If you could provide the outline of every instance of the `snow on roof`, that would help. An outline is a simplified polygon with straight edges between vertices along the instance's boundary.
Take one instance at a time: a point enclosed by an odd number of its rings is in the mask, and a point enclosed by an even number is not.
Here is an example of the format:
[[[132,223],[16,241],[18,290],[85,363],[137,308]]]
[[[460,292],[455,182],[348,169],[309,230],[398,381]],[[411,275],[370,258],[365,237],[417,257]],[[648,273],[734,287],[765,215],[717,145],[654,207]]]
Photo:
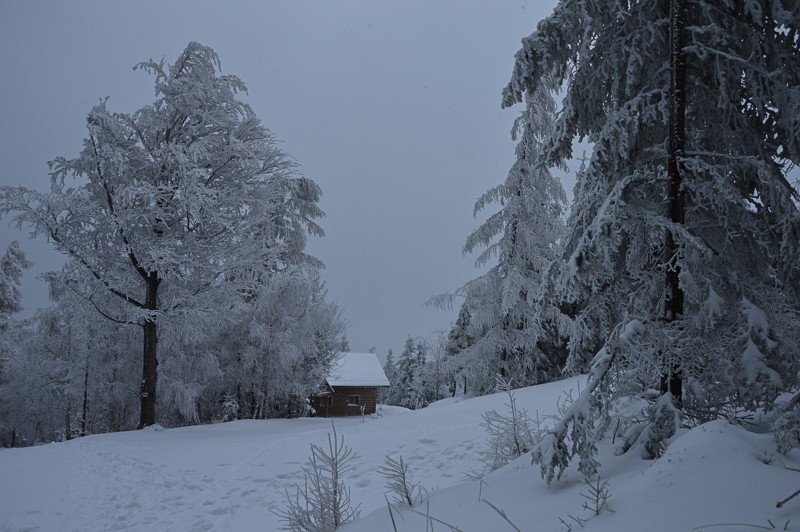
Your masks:
[[[334,362],[327,380],[328,385],[332,387],[341,386],[389,386],[390,384],[375,353],[358,353],[348,352],[343,354]]]

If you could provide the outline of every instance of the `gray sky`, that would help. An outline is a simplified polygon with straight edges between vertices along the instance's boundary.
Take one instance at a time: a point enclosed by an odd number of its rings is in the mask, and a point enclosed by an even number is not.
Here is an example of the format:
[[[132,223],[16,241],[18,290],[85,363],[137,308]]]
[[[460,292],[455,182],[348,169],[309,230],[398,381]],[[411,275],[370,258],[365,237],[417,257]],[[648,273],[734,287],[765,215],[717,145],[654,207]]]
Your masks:
[[[556,0],[410,0],[160,1],[82,0],[78,1],[0,0],[0,183],[44,189],[49,186],[46,161],[58,156],[75,157],[81,148],[86,114],[99,98],[109,96],[109,109],[128,113],[153,100],[152,76],[131,67],[147,58],[174,60],[191,40],[213,47],[220,56],[224,73],[237,75],[249,86],[248,102],[301,166],[300,172],[317,181],[323,190],[326,238],[311,240],[308,251],[325,261],[329,296],[341,306],[348,321],[350,345],[355,351],[401,349],[405,338],[448,329],[456,314],[422,307],[429,296],[454,289],[480,273],[460,251],[468,233],[478,225],[472,217],[472,205],[479,195],[504,179],[515,155],[509,132],[520,108],[500,111],[500,92],[509,78],[520,39],[535,30],[536,22],[550,12]],[[60,260],[43,241],[33,242],[1,220],[0,248],[17,238],[36,266],[24,277],[24,304],[29,312],[47,303],[45,286],[35,278],[39,273],[60,267]]]

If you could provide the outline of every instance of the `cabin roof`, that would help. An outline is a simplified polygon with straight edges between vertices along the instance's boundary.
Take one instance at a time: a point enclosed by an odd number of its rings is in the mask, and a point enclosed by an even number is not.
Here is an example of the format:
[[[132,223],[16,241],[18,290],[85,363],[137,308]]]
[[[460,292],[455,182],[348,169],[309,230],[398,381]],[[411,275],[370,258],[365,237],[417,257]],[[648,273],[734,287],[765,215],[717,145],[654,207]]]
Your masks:
[[[347,352],[342,354],[334,363],[326,381],[330,387],[342,386],[365,386],[388,387],[390,384],[375,353],[359,353]]]

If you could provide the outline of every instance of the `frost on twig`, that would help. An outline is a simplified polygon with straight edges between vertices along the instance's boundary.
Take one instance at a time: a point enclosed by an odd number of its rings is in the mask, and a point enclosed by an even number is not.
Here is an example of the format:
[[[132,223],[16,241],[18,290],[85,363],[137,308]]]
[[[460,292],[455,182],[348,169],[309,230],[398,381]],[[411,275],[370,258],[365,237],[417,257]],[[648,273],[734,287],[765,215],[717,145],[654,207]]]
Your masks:
[[[423,499],[423,491],[419,483],[412,483],[408,477],[408,464],[404,462],[401,455],[397,461],[390,456],[386,456],[384,465],[378,469],[378,473],[382,475],[386,480],[386,488],[394,494],[396,502],[412,507]]]
[[[482,419],[481,425],[487,432],[488,438],[485,450],[481,454],[481,460],[484,465],[484,469],[478,472],[468,473],[469,478],[480,478],[493,471],[507,464],[514,459],[531,451],[544,435],[544,431],[538,418],[534,421],[529,416],[526,409],[519,407],[512,386],[511,379],[506,379],[498,375],[496,379],[496,390],[507,393],[508,401],[504,404],[507,408],[506,412],[499,413],[495,410],[486,411],[481,415]]]
[[[340,477],[352,469],[352,462],[357,456],[344,442],[344,435],[339,439],[332,421],[332,433],[328,433],[328,450],[311,443],[311,454],[307,465],[304,469],[304,487],[297,486],[294,498],[287,493],[288,504],[285,510],[275,512],[282,520],[284,524],[283,529],[295,532],[315,532],[332,531],[342,525],[356,520],[360,516],[359,506],[352,507],[349,489]]]

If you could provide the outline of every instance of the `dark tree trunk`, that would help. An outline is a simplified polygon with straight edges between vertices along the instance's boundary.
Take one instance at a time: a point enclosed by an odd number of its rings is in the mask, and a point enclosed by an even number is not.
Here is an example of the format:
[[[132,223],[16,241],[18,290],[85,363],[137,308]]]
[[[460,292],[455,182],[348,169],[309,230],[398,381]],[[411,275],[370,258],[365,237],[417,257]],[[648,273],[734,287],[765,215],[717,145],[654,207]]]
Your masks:
[[[680,163],[685,149],[685,113],[686,59],[684,50],[685,18],[686,9],[685,0],[671,0],[670,23],[670,67],[671,77],[669,91],[669,138],[667,160],[668,184],[668,218],[674,224],[685,224],[684,194]],[[677,259],[678,249],[673,231],[668,229],[665,242],[666,276],[666,292],[665,317],[668,322],[682,319],[684,311],[684,294],[680,284],[680,267]],[[681,406],[682,396],[682,373],[680,364],[676,362],[672,353],[667,352],[661,380],[661,394],[671,392],[677,405]]]
[[[84,374],[83,393],[82,410],[81,414],[80,429],[80,436],[83,437],[86,435],[86,431],[88,410],[88,394],[89,372],[89,365],[88,354],[87,357]]]
[[[150,272],[146,280],[146,292],[145,309],[149,312],[142,325],[143,329],[143,374],[140,393],[141,401],[140,420],[137,428],[141,429],[156,423],[156,410],[157,358],[157,346],[158,334],[156,317],[154,312],[157,308],[158,289],[160,282],[157,272]]]
[[[65,417],[65,440],[68,441],[72,439],[71,428],[71,399],[68,395],[66,399],[67,400],[66,404]]]
[[[108,427],[111,432],[117,432],[119,429],[117,407],[116,389],[118,368],[117,369],[118,355],[116,349],[114,349],[114,364],[112,368],[110,389],[111,391],[111,399],[108,416]]]

